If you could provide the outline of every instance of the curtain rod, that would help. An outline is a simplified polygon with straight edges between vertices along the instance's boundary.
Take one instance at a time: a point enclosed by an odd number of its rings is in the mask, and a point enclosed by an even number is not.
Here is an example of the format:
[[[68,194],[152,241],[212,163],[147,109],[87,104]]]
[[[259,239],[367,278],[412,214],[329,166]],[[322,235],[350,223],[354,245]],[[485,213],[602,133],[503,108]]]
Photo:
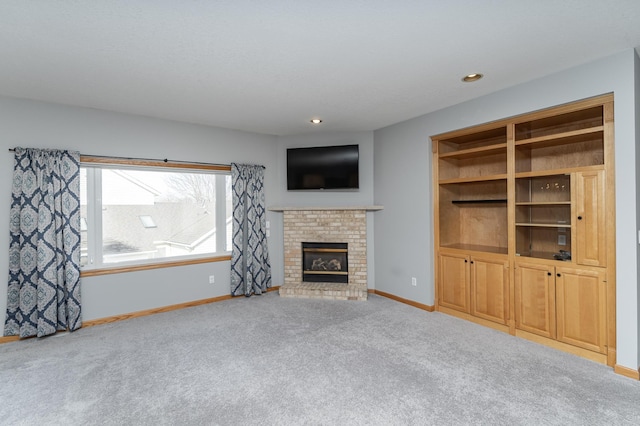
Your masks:
[[[160,159],[140,158],[134,157],[127,157],[107,156],[84,154],[80,154],[83,156],[104,159],[109,159],[129,161],[138,161],[159,162],[164,163],[187,164],[202,165],[211,166],[230,167],[230,164],[218,164],[202,162],[184,161],[180,160]],[[8,152],[15,152],[15,149],[9,147]],[[262,168],[266,168],[264,165]]]

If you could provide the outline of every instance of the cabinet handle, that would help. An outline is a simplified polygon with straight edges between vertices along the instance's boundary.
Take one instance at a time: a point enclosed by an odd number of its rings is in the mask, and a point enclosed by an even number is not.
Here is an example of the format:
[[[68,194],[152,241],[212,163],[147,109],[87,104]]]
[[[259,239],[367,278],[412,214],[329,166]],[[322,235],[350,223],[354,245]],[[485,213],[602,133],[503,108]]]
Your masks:
[[[466,263],[469,261],[466,259],[463,261]]]
[[[561,277],[561,274],[559,273],[555,274],[558,276],[556,277]]]
[[[551,272],[547,272],[547,275],[550,276],[553,274]]]
[[[578,220],[582,220],[582,216],[578,216],[577,218]]]
[[[472,264],[474,264],[474,261],[469,262]]]

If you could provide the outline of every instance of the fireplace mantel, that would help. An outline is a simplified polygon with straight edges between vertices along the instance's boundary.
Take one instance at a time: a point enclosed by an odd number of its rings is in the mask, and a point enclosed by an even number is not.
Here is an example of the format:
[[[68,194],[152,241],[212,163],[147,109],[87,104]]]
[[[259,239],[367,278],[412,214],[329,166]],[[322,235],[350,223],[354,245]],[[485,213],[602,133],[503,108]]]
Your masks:
[[[292,211],[347,211],[351,210],[364,211],[378,211],[383,209],[385,207],[378,205],[370,205],[366,206],[329,206],[331,207],[323,206],[297,206],[283,207],[277,206],[268,208],[269,211],[279,212]]]

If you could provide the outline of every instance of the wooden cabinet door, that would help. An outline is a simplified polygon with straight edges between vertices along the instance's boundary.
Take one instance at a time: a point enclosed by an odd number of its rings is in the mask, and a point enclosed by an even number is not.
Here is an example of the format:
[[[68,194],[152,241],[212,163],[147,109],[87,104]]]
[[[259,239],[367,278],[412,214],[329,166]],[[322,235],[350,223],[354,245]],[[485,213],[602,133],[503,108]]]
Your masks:
[[[517,262],[515,268],[515,316],[516,328],[550,338],[555,338],[556,334],[555,297],[555,284],[554,267],[550,266],[524,263]]]
[[[469,313],[469,260],[468,256],[455,254],[441,254],[439,264],[439,304],[442,306],[464,312]]]
[[[606,245],[605,190],[605,175],[603,170],[576,173],[576,244],[575,251],[577,264],[592,266],[606,266],[607,260]]]
[[[508,271],[508,262],[503,260],[481,258],[476,256],[470,258],[471,268],[471,314],[475,316],[506,325],[508,317],[509,284]]]
[[[605,341],[606,337],[606,293],[605,272],[599,270],[579,269],[556,267],[557,335],[557,339],[563,342],[601,353],[606,353]]]

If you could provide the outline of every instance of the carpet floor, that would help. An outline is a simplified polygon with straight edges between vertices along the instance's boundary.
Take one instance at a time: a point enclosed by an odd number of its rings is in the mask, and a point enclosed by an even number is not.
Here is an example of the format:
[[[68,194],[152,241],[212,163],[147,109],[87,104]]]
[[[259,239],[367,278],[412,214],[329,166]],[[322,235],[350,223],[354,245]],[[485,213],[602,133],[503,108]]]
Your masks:
[[[0,345],[0,425],[436,425],[640,425],[640,382],[616,374],[608,367],[440,313],[430,313],[372,294],[367,302],[280,298],[275,292],[260,296],[242,298],[82,329],[76,332]]]

